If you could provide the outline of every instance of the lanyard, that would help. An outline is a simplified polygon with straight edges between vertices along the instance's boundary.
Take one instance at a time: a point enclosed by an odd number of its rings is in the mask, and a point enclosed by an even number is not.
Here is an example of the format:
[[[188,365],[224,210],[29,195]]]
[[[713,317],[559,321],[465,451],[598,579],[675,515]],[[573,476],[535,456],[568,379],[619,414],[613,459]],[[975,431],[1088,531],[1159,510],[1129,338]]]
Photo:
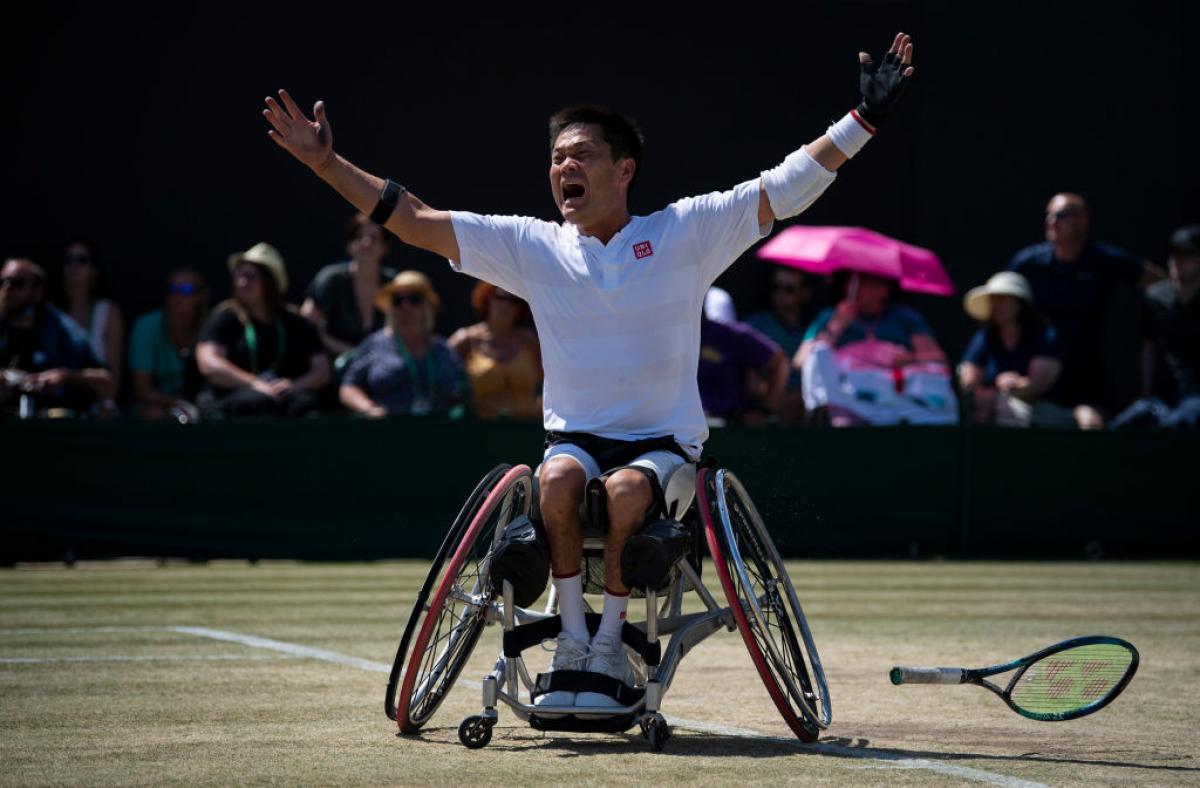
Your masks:
[[[256,376],[259,374],[258,366],[258,337],[253,321],[249,320],[243,325],[245,341],[250,354],[251,373]],[[286,350],[286,335],[281,318],[276,314],[275,323],[277,335],[278,350],[275,361],[268,367],[268,371],[275,372],[282,361]]]
[[[436,371],[433,357],[433,347],[429,346],[423,359],[423,364],[426,368],[427,384],[426,397],[420,397],[419,376],[419,369],[417,364],[400,335],[394,332],[393,338],[397,351],[405,361],[405,365],[410,371],[410,379],[412,383],[414,403],[422,400],[431,405],[434,397],[436,378]]]

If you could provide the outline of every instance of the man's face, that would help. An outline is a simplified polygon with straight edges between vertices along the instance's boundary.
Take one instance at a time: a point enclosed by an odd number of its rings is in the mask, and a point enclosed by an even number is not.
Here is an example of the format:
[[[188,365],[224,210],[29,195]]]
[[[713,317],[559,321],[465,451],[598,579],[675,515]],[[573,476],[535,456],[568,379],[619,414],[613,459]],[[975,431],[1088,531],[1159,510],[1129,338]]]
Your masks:
[[[1183,288],[1197,283],[1200,279],[1200,255],[1191,254],[1178,251],[1173,251],[1168,258],[1168,266],[1170,278],[1176,288]]]
[[[633,160],[627,157],[614,162],[609,144],[604,141],[600,127],[594,124],[576,124],[561,132],[553,147],[549,174],[553,197],[564,219],[580,227],[589,227],[615,214],[624,213],[626,206],[626,193],[636,165]]]
[[[20,261],[10,260],[0,270],[0,315],[7,316],[16,314],[26,308],[39,302],[43,289],[33,269]]]
[[[1045,222],[1045,238],[1052,243],[1073,243],[1082,241],[1086,236],[1088,225],[1087,206],[1075,195],[1056,195],[1047,203]]]
[[[773,311],[779,314],[789,314],[808,301],[811,296],[811,290],[805,276],[795,269],[776,267],[772,274],[770,289],[770,300]]]

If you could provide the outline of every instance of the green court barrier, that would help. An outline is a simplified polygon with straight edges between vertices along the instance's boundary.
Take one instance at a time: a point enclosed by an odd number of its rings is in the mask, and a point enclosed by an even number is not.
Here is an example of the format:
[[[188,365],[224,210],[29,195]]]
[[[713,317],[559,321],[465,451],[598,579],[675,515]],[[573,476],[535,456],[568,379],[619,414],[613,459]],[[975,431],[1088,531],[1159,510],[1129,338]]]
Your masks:
[[[343,418],[313,420],[216,422],[193,425],[136,422],[44,421],[0,423],[0,561],[129,556],[268,559],[351,560],[430,556],[477,479],[498,462],[538,462],[543,432],[534,425],[419,419],[372,422]],[[1193,557],[1200,553],[1194,520],[1200,509],[1200,487],[1194,480],[1199,439],[1189,434],[905,427],[839,430],[730,427],[714,431],[705,450],[743,480],[785,555],[797,557],[930,556],[977,557]]]

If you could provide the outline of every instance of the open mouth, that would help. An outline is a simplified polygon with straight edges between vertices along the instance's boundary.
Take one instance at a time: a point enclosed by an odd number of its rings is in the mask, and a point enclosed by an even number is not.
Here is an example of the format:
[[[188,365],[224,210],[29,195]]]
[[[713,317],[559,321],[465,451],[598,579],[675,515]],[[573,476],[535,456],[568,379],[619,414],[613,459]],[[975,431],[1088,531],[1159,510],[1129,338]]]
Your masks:
[[[586,191],[584,185],[577,183],[563,184],[562,191],[564,202],[575,199],[582,198]]]

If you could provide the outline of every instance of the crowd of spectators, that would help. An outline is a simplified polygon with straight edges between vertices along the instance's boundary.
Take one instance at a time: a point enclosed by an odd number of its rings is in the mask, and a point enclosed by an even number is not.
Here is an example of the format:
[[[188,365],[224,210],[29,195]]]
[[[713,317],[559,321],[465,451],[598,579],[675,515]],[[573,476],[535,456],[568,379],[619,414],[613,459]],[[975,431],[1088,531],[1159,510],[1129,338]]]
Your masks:
[[[965,294],[963,309],[979,326],[957,365],[947,357],[922,314],[903,302],[897,281],[847,270],[833,274],[828,304],[818,304],[823,285],[811,274],[785,265],[771,265],[767,307],[739,322],[729,293],[712,288],[702,318],[698,379],[704,408],[712,423],[828,424],[953,423],[1093,428],[1196,427],[1200,417],[1200,226],[1181,227],[1172,237],[1166,269],[1090,237],[1088,206],[1080,195],[1058,194],[1047,203],[1044,242],[1018,251],[1005,269]],[[81,239],[66,245],[61,271],[53,279],[31,259],[8,259],[0,272],[0,412],[22,416],[84,414],[190,421],[248,416],[299,416],[316,412],[346,411],[366,417],[472,414],[481,419],[541,420],[542,370],[538,338],[528,306],[513,294],[481,281],[470,296],[478,321],[443,337],[434,332],[442,298],[422,272],[387,268],[388,240],[382,228],[360,213],[347,226],[345,261],[323,267],[306,287],[299,308],[288,303],[289,272],[281,254],[267,242],[228,256],[231,298],[212,307],[208,281],[195,270],[180,267],[167,274],[162,306],[135,320],[127,345],[125,317],[106,289],[105,266],[96,245]],[[1113,293],[1121,286],[1137,287],[1142,297],[1142,369],[1126,371],[1140,383],[1140,399],[1117,414],[1103,345]]]

